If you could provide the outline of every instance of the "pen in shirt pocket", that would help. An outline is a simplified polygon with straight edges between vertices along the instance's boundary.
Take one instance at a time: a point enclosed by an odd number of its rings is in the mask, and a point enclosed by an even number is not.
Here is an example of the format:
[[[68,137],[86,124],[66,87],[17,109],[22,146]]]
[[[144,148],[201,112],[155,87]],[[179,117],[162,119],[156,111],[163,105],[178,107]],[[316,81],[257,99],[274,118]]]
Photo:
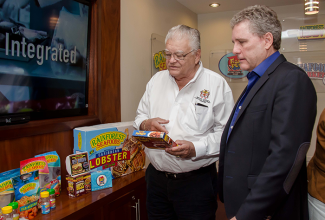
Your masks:
[[[205,108],[209,107],[200,103],[195,103],[196,106],[207,107]]]

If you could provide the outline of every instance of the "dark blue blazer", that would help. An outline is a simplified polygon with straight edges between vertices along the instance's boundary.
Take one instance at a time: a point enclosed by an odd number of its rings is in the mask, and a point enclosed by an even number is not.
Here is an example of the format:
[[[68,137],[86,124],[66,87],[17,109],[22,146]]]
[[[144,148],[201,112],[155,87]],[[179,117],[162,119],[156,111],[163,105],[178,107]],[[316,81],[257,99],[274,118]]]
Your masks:
[[[271,216],[271,220],[308,220],[306,162],[306,155],[311,137],[316,115],[316,108],[317,98],[313,84],[304,71],[295,65],[287,62],[284,56],[280,55],[256,83],[248,94],[237,117],[231,133],[227,142],[227,134],[234,111],[234,109],[224,130],[221,141],[218,182],[220,199],[225,205],[226,213],[228,218],[236,216],[238,220],[261,220]]]

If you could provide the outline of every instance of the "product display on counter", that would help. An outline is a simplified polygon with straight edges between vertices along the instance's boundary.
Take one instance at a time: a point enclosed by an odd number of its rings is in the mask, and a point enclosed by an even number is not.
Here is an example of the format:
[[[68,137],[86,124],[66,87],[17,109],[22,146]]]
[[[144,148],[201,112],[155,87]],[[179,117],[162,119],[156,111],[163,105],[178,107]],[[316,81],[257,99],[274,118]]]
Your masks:
[[[10,203],[7,205],[12,207],[13,220],[17,220],[19,219],[18,208],[18,204],[17,202],[14,202]]]
[[[20,176],[20,169],[18,168],[13,170],[12,170],[1,173],[0,174],[0,209],[3,207],[7,206],[7,205],[15,200],[15,195],[14,188],[12,182],[12,178],[18,176]]]
[[[49,197],[50,207],[51,210],[56,208],[56,199],[55,190],[53,189],[48,189],[50,199]]]
[[[42,214],[49,214],[50,212],[50,204],[49,193],[48,191],[44,191],[40,193],[40,198],[41,210]]]
[[[75,176],[80,174],[89,172],[89,164],[88,153],[86,152],[80,152],[80,153],[68,155],[66,158],[66,167],[67,171],[71,176]]]
[[[108,169],[111,173],[113,179],[142,169],[144,168],[146,156],[141,142],[137,141],[135,138],[129,137],[129,131],[132,135],[133,129],[133,122],[122,122],[118,123],[101,124],[99,125],[75,128],[73,132],[74,136],[74,153],[83,152],[89,152],[89,167],[91,172]]]
[[[133,134],[132,136],[142,143],[144,145],[149,148],[156,149],[163,149],[177,146],[177,145],[167,134],[163,132],[151,131],[146,131],[134,130]]]
[[[51,151],[53,152],[50,152],[34,156],[37,157],[44,156],[46,160],[48,166],[49,172],[48,174],[44,174],[40,173],[39,178],[40,176],[40,182],[41,192],[50,189],[54,189],[55,191],[55,195],[59,197],[61,190],[61,167],[60,158],[56,151]]]
[[[85,173],[87,174],[82,174],[75,176],[68,176],[66,177],[67,183],[67,191],[69,196],[72,197],[77,197],[84,194],[88,193],[88,190],[86,190],[85,185],[85,179],[88,179],[90,175],[89,173]]]
[[[31,219],[32,219],[37,215],[38,209],[37,205],[38,203],[39,195],[40,191],[39,182],[39,172],[38,170],[33,172],[24,174],[23,175],[12,178],[13,187],[14,187],[16,201],[18,202],[18,213],[20,214],[20,218]]]
[[[9,220],[9,219],[11,220],[13,218],[12,207],[10,206],[6,206],[2,208],[2,216],[4,220]]]
[[[85,174],[84,177],[84,183],[85,189],[87,193],[91,191],[91,173],[87,173],[89,174]]]
[[[105,170],[101,171],[93,172],[91,174],[91,191],[94,191],[107,188],[112,187],[112,178],[111,174],[109,170]]]

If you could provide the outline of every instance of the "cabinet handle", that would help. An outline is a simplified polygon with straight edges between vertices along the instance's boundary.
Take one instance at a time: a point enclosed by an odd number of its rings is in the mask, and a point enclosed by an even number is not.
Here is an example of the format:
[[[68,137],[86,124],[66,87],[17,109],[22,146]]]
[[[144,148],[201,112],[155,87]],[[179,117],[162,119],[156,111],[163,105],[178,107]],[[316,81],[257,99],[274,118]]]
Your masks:
[[[139,220],[140,220],[141,216],[140,215],[140,199],[138,199],[138,210]]]
[[[136,209],[136,220],[140,220],[138,218],[138,204],[137,202],[135,206],[131,206]]]

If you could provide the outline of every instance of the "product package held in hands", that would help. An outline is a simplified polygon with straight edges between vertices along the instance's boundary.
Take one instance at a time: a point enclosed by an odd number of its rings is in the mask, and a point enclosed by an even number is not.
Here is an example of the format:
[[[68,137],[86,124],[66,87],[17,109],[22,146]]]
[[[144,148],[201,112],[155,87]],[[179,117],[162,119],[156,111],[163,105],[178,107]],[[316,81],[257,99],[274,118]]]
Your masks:
[[[0,208],[7,206],[7,205],[15,200],[15,195],[13,186],[12,182],[12,178],[18,176],[20,176],[20,169],[18,168],[13,170],[12,170],[1,173],[0,174]]]
[[[38,211],[38,207],[37,206],[40,192],[39,181],[39,172],[38,170],[30,173],[26,173],[16,177],[12,178],[12,181],[15,193],[16,200],[18,203],[18,211],[20,218],[21,219],[25,218],[26,219],[32,219],[36,216]]]
[[[49,172],[47,173],[39,173],[40,181],[41,192],[50,189],[54,189],[55,191],[55,195],[59,197],[61,190],[61,169],[60,158],[56,151],[46,153],[35,156],[36,157],[44,156],[46,160],[48,167]]]
[[[135,130],[132,135],[135,138],[139,141],[143,143],[142,144],[149,148],[154,149],[163,149],[177,146],[177,145],[166,133],[162,132],[153,131],[149,131]]]
[[[73,133],[74,135],[74,153],[78,153],[87,151],[89,155],[89,164],[90,172],[96,172],[94,171],[109,169],[113,179],[142,169],[144,168],[146,158],[142,144],[134,138],[130,137],[134,129],[133,126],[133,122],[121,122],[119,123],[111,123],[85,127],[75,128]]]

